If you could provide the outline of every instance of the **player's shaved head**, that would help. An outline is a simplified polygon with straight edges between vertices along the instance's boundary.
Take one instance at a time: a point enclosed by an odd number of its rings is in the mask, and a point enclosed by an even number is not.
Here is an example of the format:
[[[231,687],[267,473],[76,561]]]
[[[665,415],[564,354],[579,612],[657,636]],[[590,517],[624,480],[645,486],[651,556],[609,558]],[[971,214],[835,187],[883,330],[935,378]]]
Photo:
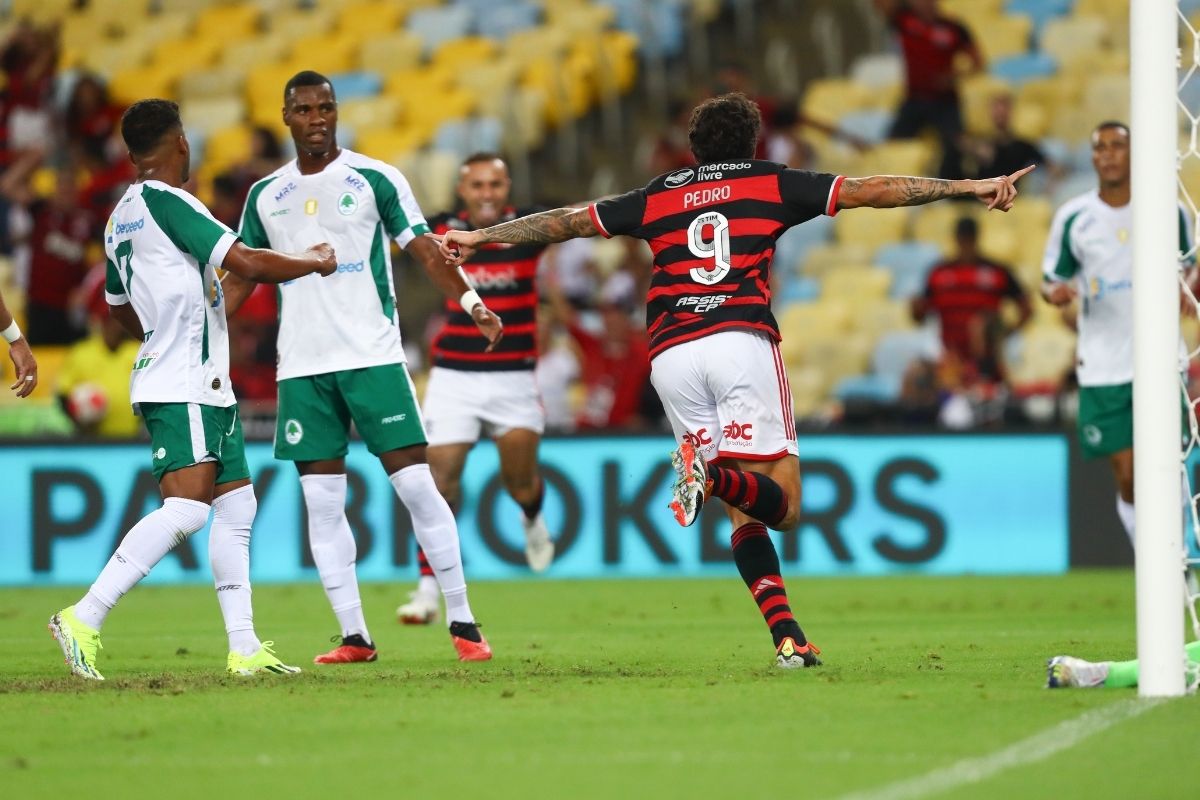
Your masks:
[[[130,154],[136,158],[143,156],[155,149],[168,135],[182,133],[182,123],[178,105],[173,101],[162,99],[146,99],[134,103],[122,114],[121,125],[122,137]]]
[[[331,94],[335,94],[332,82],[324,75],[315,71],[309,70],[305,70],[298,73],[288,80],[284,88],[284,104],[286,106],[295,89],[301,87],[315,87],[325,85],[329,85]]]
[[[1102,131],[1111,130],[1115,130],[1122,134],[1128,138],[1130,134],[1128,126],[1123,122],[1116,120],[1107,120],[1100,123],[1093,129],[1092,138],[1095,139]]]
[[[756,148],[762,123],[761,114],[757,105],[742,92],[733,92],[706,100],[693,110],[689,123],[689,140],[692,152],[700,164],[753,158]]]
[[[464,170],[474,164],[483,163],[500,162],[506,170],[508,167],[506,159],[499,153],[488,151],[479,151],[467,156],[463,161],[459,171]]]

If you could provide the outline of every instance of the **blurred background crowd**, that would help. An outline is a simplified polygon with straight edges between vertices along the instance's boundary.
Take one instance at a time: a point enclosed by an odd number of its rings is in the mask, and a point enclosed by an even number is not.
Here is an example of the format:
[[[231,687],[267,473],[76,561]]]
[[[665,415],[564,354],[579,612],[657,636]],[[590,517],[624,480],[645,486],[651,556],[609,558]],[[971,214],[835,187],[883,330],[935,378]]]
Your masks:
[[[135,99],[160,95],[179,100],[193,151],[192,191],[235,230],[249,185],[292,157],[280,115],[282,85],[301,68],[330,74],[339,98],[339,143],[400,167],[428,216],[454,208],[458,164],[471,151],[500,150],[511,164],[513,204],[564,205],[642,185],[655,175],[693,163],[687,144],[687,113],[704,96],[737,89],[757,99],[766,125],[757,155],[800,168],[854,175],[889,173],[986,178],[1037,163],[1012,214],[985,214],[976,202],[848,214],[814,220],[784,235],[775,254],[773,302],[801,427],[935,425],[956,429],[1056,422],[1073,415],[1073,320],[1038,298],[1045,235],[1056,205],[1095,186],[1088,135],[1100,120],[1128,118],[1128,0],[224,0],[0,0],[0,284],[38,356],[43,381],[31,403],[0,398],[0,435],[129,437],[140,429],[127,404],[128,371],[137,347],[106,319],[101,236],[109,209],[133,176],[119,134],[120,114]],[[643,300],[650,270],[649,252],[638,241],[575,241],[549,249],[540,269],[541,353],[538,369],[550,430],[665,430],[662,413],[648,385]],[[263,286],[231,323],[232,376],[250,436],[273,430],[275,302],[273,290]],[[418,268],[394,254],[401,324],[414,374],[421,376],[439,319],[439,299]]]

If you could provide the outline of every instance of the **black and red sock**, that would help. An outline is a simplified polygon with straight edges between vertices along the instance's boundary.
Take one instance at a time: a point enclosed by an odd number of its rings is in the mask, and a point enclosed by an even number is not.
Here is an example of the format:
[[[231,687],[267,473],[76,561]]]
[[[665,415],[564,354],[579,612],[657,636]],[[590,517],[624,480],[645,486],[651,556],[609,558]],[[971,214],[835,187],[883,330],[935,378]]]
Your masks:
[[[773,479],[758,473],[721,467],[708,464],[707,471],[711,486],[710,494],[717,497],[746,514],[773,527],[781,523],[788,513],[788,500],[782,488]]]
[[[798,645],[804,645],[807,641],[803,632],[792,614],[783,580],[780,575],[780,563],[774,546],[763,523],[753,522],[739,527],[733,534],[731,540],[735,562],[742,577],[756,602],[777,647],[785,637],[792,637]]]
[[[426,556],[422,548],[418,546],[417,551],[417,560],[420,576],[425,577],[434,577],[434,572],[426,557]]]
[[[538,489],[534,500],[529,504],[520,506],[526,519],[532,521],[540,512],[543,505],[545,494],[545,484],[543,479],[539,475],[538,480]]]

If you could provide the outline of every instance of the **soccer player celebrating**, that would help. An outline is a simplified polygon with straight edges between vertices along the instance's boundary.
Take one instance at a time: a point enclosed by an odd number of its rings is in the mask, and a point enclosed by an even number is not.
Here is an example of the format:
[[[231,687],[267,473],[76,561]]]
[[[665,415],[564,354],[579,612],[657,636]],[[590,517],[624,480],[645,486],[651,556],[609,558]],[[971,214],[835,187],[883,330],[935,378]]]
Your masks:
[[[435,285],[458,302],[491,347],[500,342],[503,327],[457,269],[447,268],[433,243],[421,235],[430,231],[404,177],[393,167],[337,146],[337,103],[330,81],[318,73],[304,70],[289,80],[284,89],[283,116],[297,149],[297,158],[251,187],[242,216],[241,234],[249,244],[286,248],[328,238],[339,254],[337,274],[331,281],[299,280],[281,285],[278,349],[278,420],[275,441],[275,457],[296,462],[308,515],[309,541],[319,575],[341,629],[341,645],[314,659],[323,664],[374,661],[378,656],[364,619],[355,569],[356,544],[345,514],[347,437],[352,420],[371,453],[379,458],[393,487],[411,515],[416,537],[433,567],[446,602],[450,635],[461,660],[486,660],[492,656],[470,609],[454,514],[438,491],[426,460],[426,437],[401,343],[389,255],[389,238],[420,260]],[[230,308],[235,312],[254,286],[235,274],[225,279]]]
[[[537,356],[536,319],[538,298],[535,284],[538,262],[546,246],[536,243],[515,246],[495,245],[482,247],[464,267],[472,285],[492,307],[505,313],[505,337],[498,346],[488,349],[488,342],[479,336],[468,314],[451,298],[446,303],[447,320],[432,345],[432,368],[422,408],[429,441],[428,460],[436,485],[453,510],[461,504],[461,477],[468,454],[483,432],[493,437],[499,454],[501,476],[507,491],[522,509],[527,561],[535,572],[545,571],[554,557],[554,546],[541,514],[544,486],[538,472],[537,451],[546,420],[534,376]],[[519,217],[539,209],[516,210],[509,205],[511,182],[506,162],[496,153],[475,153],[463,161],[456,191],[465,209],[459,213],[444,213],[429,220],[434,232],[477,229]],[[439,587],[422,549],[417,552],[422,577],[409,602],[397,608],[398,619],[405,624],[427,624],[437,617]]]
[[[17,396],[23,398],[29,396],[37,386],[37,364],[30,347],[21,330],[6,305],[2,295],[0,296],[0,332],[9,346],[9,355],[14,365],[16,381],[9,387]]]
[[[800,519],[800,478],[790,390],[777,344],[781,336],[770,308],[769,271],[776,239],[787,228],[842,209],[918,205],[945,198],[976,197],[992,209],[1009,210],[1016,196],[1015,181],[1031,169],[985,181],[938,180],[915,177],[879,176],[858,179],[787,169],[782,164],[752,159],[762,122],[757,106],[740,92],[712,98],[693,109],[688,140],[699,165],[657,177],[644,188],[581,208],[562,208],[473,231],[449,231],[439,238],[442,254],[452,263],[461,263],[482,246],[500,241],[514,244],[558,242],[577,237],[624,234],[647,240],[655,256],[647,310],[652,379],[680,445],[671,457],[678,475],[671,506],[680,525],[692,525],[706,497],[723,499],[733,527],[732,544],[735,561],[772,634],[780,667],[819,665],[818,649],[809,643],[790,610],[778,558],[766,529],[793,530]]]
[[[229,639],[228,672],[241,675],[300,672],[272,655],[271,642],[260,642],[254,632],[249,575],[250,532],[257,506],[244,453],[242,429],[230,380],[227,326],[218,266],[251,281],[278,283],[308,276],[333,274],[338,263],[330,245],[314,241],[298,256],[247,247],[194,197],[180,188],[188,178],[190,151],[175,102],[153,99],[134,103],[122,116],[121,131],[138,176],[114,208],[107,225],[104,244],[107,258],[106,296],[111,312],[142,345],[130,380],[130,397],[150,433],[153,471],[160,484],[164,505],[140,520],[126,535],[83,599],[53,615],[49,624],[72,672],[87,679],[103,680],[97,666],[100,628],[109,612],[173,547],[204,526],[213,510],[209,550],[217,594]]]
[[[1135,535],[1132,382],[1134,372],[1132,302],[1133,255],[1129,130],[1123,123],[1112,121],[1100,123],[1092,134],[1092,160],[1100,186],[1065,203],[1055,215],[1044,252],[1042,296],[1050,303],[1066,308],[1083,291],[1084,301],[1076,322],[1078,332],[1076,373],[1079,385],[1078,441],[1086,458],[1108,457],[1117,485],[1116,511],[1132,543]],[[1190,250],[1189,231],[1180,209],[1180,252],[1185,253]]]

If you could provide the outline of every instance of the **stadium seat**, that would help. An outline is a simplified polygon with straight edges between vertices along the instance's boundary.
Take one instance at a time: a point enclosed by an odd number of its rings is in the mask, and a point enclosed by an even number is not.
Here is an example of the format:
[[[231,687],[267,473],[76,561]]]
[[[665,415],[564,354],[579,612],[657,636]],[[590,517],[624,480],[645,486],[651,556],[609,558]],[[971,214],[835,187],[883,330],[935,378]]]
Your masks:
[[[1053,57],[1045,53],[1026,53],[1007,57],[992,63],[989,70],[990,74],[999,79],[1015,85],[1019,85],[1032,79],[1048,77],[1054,75],[1057,70],[1057,63]]]
[[[1005,15],[985,19],[981,18],[967,20],[967,25],[971,28],[985,61],[989,63],[1005,57],[1018,55],[1028,52],[1031,46],[1033,23],[1029,17],[1018,15]]]
[[[332,9],[317,7],[302,9],[298,7],[285,14],[272,15],[269,19],[270,32],[279,34],[289,40],[293,40],[304,37],[316,37],[330,35],[336,28],[335,14]]]
[[[282,60],[290,48],[290,41],[284,34],[272,33],[251,39],[233,41],[225,46],[218,60],[221,66],[246,73],[259,66]]]
[[[207,137],[204,143],[204,163],[207,170],[214,174],[222,171],[245,158],[250,151],[252,133],[249,125],[239,124],[220,130],[216,130]]]
[[[496,56],[499,46],[494,40],[480,36],[468,36],[448,41],[437,47],[431,60],[433,65],[455,70],[471,65],[484,64],[491,60]]]
[[[872,343],[877,343],[882,336],[893,331],[911,330],[916,326],[911,311],[910,302],[906,300],[883,298],[864,298],[851,306],[854,328],[867,336]]]
[[[562,57],[571,45],[572,37],[565,28],[547,26],[512,33],[504,43],[506,55],[520,67],[524,67],[533,61],[545,58],[555,58]]]
[[[885,140],[891,127],[894,116],[892,111],[880,109],[864,109],[846,114],[837,119],[836,123],[839,130],[845,133],[853,135],[871,143],[879,143]]]
[[[118,103],[130,104],[146,97],[173,97],[177,75],[172,71],[165,70],[158,66],[144,66],[131,69],[123,70],[112,77],[109,82],[108,89],[113,100]]]
[[[919,241],[934,244],[944,255],[953,249],[955,224],[960,217],[968,216],[978,219],[984,211],[983,205],[975,202],[957,202],[947,203],[943,202],[928,205],[915,210],[912,226],[912,239]]]
[[[880,174],[923,175],[931,173],[937,151],[934,145],[927,141],[919,139],[911,140],[894,140],[886,141],[874,147],[862,156],[860,164],[861,174]]]
[[[260,12],[254,3],[237,3],[239,4],[210,6],[199,13],[195,25],[195,31],[198,36],[228,41],[255,37],[259,32]]]
[[[148,62],[153,44],[150,40],[139,37],[130,37],[119,41],[95,43],[81,53],[81,66],[109,79],[122,71],[135,69],[144,65]]]
[[[512,152],[531,150],[538,148],[544,143],[547,129],[545,121],[546,117],[545,107],[547,100],[544,92],[518,87],[511,97],[506,120],[503,129],[504,142],[503,149]]]
[[[1007,0],[1004,5],[1005,11],[1011,14],[1020,14],[1029,17],[1033,22],[1036,30],[1040,30],[1049,20],[1064,16],[1071,12],[1075,0]]]
[[[136,32],[131,32],[131,36],[136,36],[151,40],[155,44],[163,40],[180,38],[190,33],[194,25],[194,15],[186,12],[162,12],[145,17],[141,25],[137,27]]]
[[[789,385],[793,395],[794,409],[797,420],[814,416],[819,412],[825,400],[828,382],[819,369],[800,365],[789,365],[788,374]]]
[[[573,38],[577,36],[591,36],[610,27],[616,21],[617,13],[615,9],[606,5],[581,2],[548,2],[544,7],[548,23],[553,27],[562,29]]]
[[[235,95],[228,95],[223,97],[194,99],[180,108],[181,115],[186,131],[206,135],[210,132],[230,127],[241,123],[245,117],[245,108],[242,97]]]
[[[851,80],[843,78],[826,78],[810,81],[806,88],[802,103],[803,115],[822,120],[836,120],[846,112],[860,110],[867,107],[871,103],[872,95],[868,88]]]
[[[980,134],[990,133],[992,129],[991,114],[991,106],[995,97],[1004,94],[1011,94],[1012,90],[1008,83],[988,74],[977,74],[964,79],[961,83],[960,93],[962,98],[963,114],[966,127],[969,132]]]
[[[363,0],[365,1],[347,3],[338,12],[337,30],[341,33],[359,39],[390,33],[398,29],[408,10],[404,4],[385,0]]]
[[[910,331],[897,331],[888,333],[881,338],[875,348],[871,358],[872,372],[879,376],[889,376],[897,381],[901,378],[911,362],[917,359],[937,360],[940,356],[941,346],[935,335],[928,329],[918,329]]]
[[[1109,23],[1103,17],[1077,15],[1052,20],[1048,22],[1040,37],[1039,49],[1055,58],[1061,64],[1066,65],[1082,54],[1105,49],[1109,42]]]
[[[883,404],[895,403],[899,397],[901,386],[901,380],[896,375],[880,375],[867,374],[846,377],[839,381],[834,390],[835,397],[842,402],[857,400],[862,400]]]
[[[823,215],[787,230],[778,238],[773,262],[775,270],[782,270],[781,274],[791,274],[799,272],[801,262],[812,247],[829,242],[834,224],[834,218]]]
[[[207,68],[213,64],[221,48],[221,42],[216,39],[193,36],[171,39],[158,42],[154,48],[151,63],[160,68],[177,76]]]
[[[1033,384],[1058,383],[1074,364],[1076,356],[1075,343],[1075,334],[1064,326],[1061,321],[1056,324],[1052,322],[1043,323],[1036,320],[1020,332],[1020,359],[1010,366],[1010,379],[1015,386]]]
[[[438,127],[433,139],[433,145],[436,150],[453,154],[460,161],[471,153],[483,151],[495,152],[501,150],[502,138],[502,126],[499,120],[493,117],[479,117],[465,120],[454,120],[443,123]]]
[[[852,329],[851,314],[848,305],[838,300],[821,300],[815,303],[793,304],[783,308],[778,318],[780,330],[785,340],[789,338],[816,337],[826,336],[837,337],[849,333]]]
[[[295,72],[308,69],[328,75],[351,70],[355,63],[359,41],[352,36],[339,33],[316,33],[316,34],[294,37],[287,61]]]
[[[425,131],[414,128],[399,130],[389,127],[362,131],[358,136],[357,149],[365,155],[393,164],[424,145],[429,139]]]
[[[646,3],[641,0],[598,0],[598,4],[613,6],[617,11],[616,22],[617,27],[636,36],[640,42],[641,52],[645,55],[653,54],[670,58],[680,55],[684,48],[686,36],[686,22],[683,3],[678,0],[661,0],[655,3]]]
[[[414,166],[406,174],[421,188],[417,194],[425,208],[440,209],[453,208],[455,203],[455,188],[461,161],[456,155],[433,150],[417,159]]]
[[[908,225],[909,213],[907,208],[855,210],[839,212],[834,222],[834,233],[836,241],[843,244],[854,244],[866,246],[873,251],[877,248],[903,239]]]
[[[795,303],[807,303],[815,301],[820,297],[821,289],[821,282],[811,278],[805,277],[790,276],[780,280],[778,290],[774,297],[783,305]]]
[[[904,63],[900,56],[890,53],[864,55],[855,60],[850,71],[851,80],[869,89],[879,89],[902,85],[904,78]]]
[[[848,298],[850,303],[857,303],[874,298],[886,298],[892,279],[890,272],[885,269],[874,267],[860,267],[844,269],[833,269],[826,273],[822,281],[822,298]]]
[[[1084,88],[1084,106],[1093,116],[1096,121],[1104,119],[1128,119],[1130,108],[1130,79],[1128,74],[1095,75]]]
[[[450,6],[442,8],[425,8],[416,10],[410,14],[406,23],[406,29],[423,40],[427,56],[449,41],[466,36],[471,29],[472,18],[470,8],[458,6]]]
[[[412,69],[420,64],[423,55],[424,45],[419,37],[407,31],[396,31],[385,35],[373,36],[364,40],[360,45],[358,67],[363,70],[372,71],[385,76],[395,71]]]
[[[833,243],[816,245],[808,249],[800,265],[801,274],[811,277],[820,278],[833,269],[870,266],[873,248],[861,243],[850,243],[846,244]]]
[[[895,274],[917,272],[923,275],[942,258],[942,251],[937,245],[924,241],[906,241],[887,245],[877,250],[874,256],[874,263],[890,270]]]
[[[202,70],[192,71],[180,77],[176,90],[177,96],[181,105],[195,101],[222,97],[243,93],[245,76],[243,70],[222,66]]]
[[[473,65],[455,71],[455,81],[460,88],[470,92],[478,98],[480,112],[503,118],[511,117],[512,111],[510,106],[512,97],[519,75],[519,66],[503,55],[490,62]]]
[[[379,94],[382,88],[382,81],[377,73],[364,71],[335,73],[329,76],[336,94],[339,103],[345,100],[354,100],[374,97]]]
[[[479,33],[486,36],[501,39],[505,39],[514,33],[534,28],[538,25],[542,13],[540,8],[530,3],[500,4],[490,2],[478,15],[476,23]]]
[[[401,117],[402,101],[394,96],[380,96],[339,102],[338,114],[340,123],[346,123],[361,131],[379,128],[387,128],[396,124]]]

